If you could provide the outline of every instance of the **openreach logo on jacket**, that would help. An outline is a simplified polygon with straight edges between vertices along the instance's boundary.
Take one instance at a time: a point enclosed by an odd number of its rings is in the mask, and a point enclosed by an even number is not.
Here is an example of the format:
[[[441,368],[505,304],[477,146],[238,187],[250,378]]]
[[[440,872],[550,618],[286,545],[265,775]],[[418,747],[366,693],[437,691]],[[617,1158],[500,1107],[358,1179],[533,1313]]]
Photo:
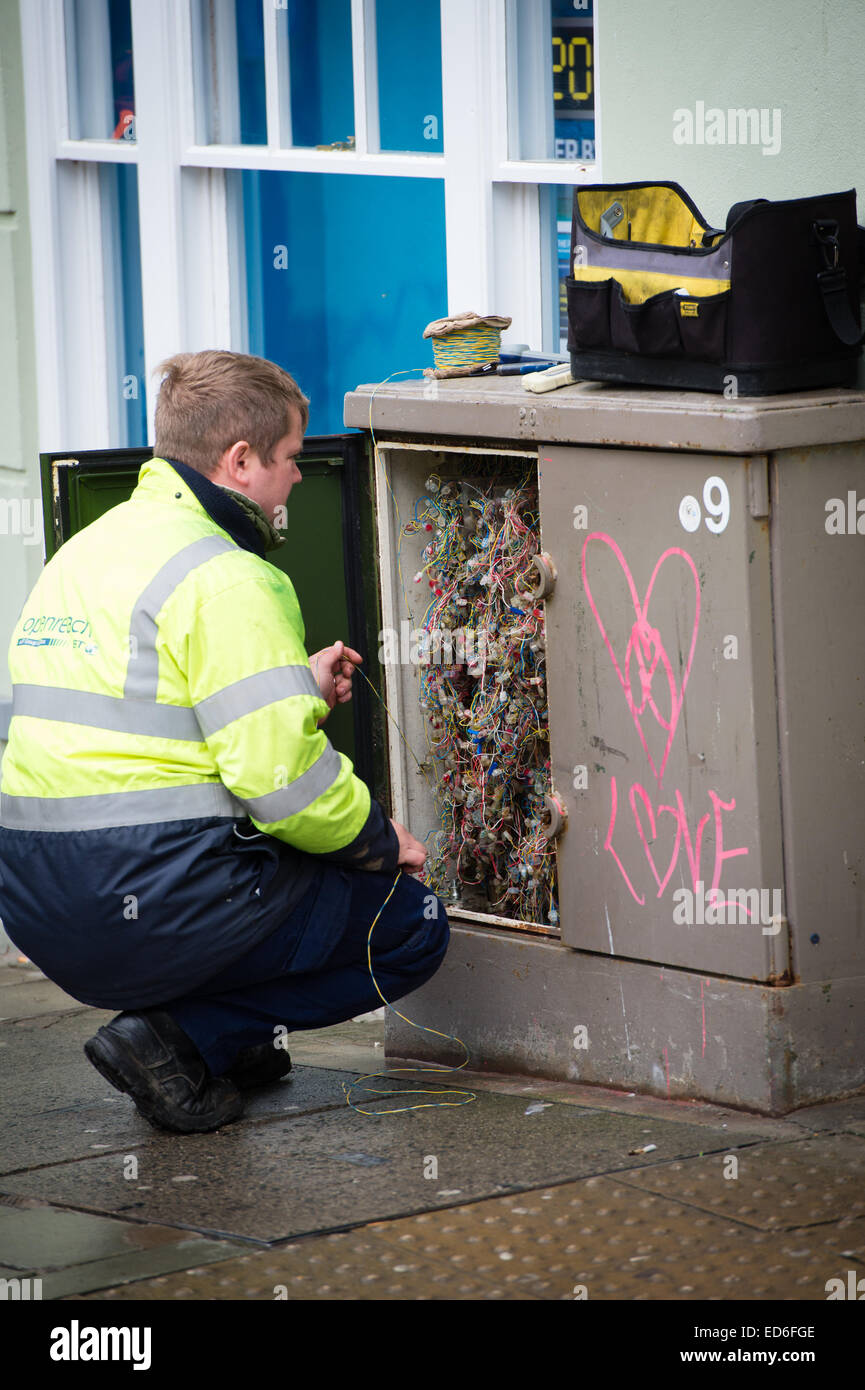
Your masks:
[[[23,636],[17,638],[16,646],[35,646],[70,647],[89,655],[95,654],[98,649],[92,639],[93,633],[89,622],[85,617],[68,615],[60,617],[42,614],[30,617],[23,622],[22,627]]]
[[[151,1365],[151,1350],[152,1330],[148,1327],[103,1327],[81,1326],[78,1320],[72,1320],[70,1327],[54,1327],[51,1332],[50,1358],[57,1361],[132,1361],[134,1370],[148,1370]]]

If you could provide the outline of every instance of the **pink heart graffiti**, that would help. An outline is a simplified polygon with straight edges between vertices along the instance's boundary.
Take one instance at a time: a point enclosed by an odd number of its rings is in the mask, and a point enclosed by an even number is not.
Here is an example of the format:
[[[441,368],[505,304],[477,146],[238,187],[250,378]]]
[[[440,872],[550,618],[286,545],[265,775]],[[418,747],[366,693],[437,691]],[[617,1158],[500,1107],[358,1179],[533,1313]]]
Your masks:
[[[675,734],[693,661],[699,624],[701,598],[699,577],[692,557],[678,546],[668,549],[658,559],[641,603],[631,571],[618,544],[606,533],[590,533],[584,542],[581,563],[583,584],[591,608],[621,684],[650,766],[660,787]],[[657,629],[650,625],[647,614],[656,578],[664,563],[672,556],[680,556],[690,568],[695,584],[695,612],[690,649],[680,685],[676,683],[673,667]],[[609,546],[615,555],[626,578],[636,616],[624,654],[624,669],[620,666],[591,591],[587,574],[587,549],[591,541],[599,541]],[[647,707],[668,736],[659,768],[655,763],[649,750],[641,719]],[[659,664],[665,677],[670,702],[669,717],[665,716],[658,707],[652,689]],[[636,662],[639,685],[639,702],[634,697],[631,675],[631,660]]]

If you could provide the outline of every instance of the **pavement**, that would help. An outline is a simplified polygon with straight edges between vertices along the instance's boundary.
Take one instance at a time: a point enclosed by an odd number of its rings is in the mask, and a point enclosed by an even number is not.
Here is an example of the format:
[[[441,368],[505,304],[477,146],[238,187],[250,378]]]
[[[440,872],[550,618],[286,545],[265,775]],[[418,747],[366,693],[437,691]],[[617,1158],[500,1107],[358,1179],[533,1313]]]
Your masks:
[[[244,1119],[213,1134],[182,1136],[156,1131],[87,1062],[81,1046],[111,1014],[79,1005],[13,950],[0,957],[0,1280],[42,1280],[30,1293],[45,1300],[676,1300],[826,1300],[830,1278],[851,1286],[865,1275],[865,1094],[772,1118],[693,1101],[673,1101],[580,1085],[462,1070],[441,1079],[459,1092],[435,1107],[430,1073],[400,1071],[372,1086],[416,1094],[377,1099],[358,1087],[348,1093],[361,1110],[401,1112],[361,1114],[347,1104],[345,1089],[363,1075],[407,1064],[384,1056],[384,1024],[380,1016],[290,1036],[293,1073],[278,1084],[251,1093]]]

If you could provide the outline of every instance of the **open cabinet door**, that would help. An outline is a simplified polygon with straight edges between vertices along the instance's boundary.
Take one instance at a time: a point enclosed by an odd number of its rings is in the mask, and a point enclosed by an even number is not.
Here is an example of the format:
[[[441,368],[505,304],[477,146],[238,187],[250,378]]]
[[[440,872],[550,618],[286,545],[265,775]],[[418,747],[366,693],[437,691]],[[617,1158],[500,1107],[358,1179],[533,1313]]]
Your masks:
[[[362,434],[308,437],[298,461],[303,478],[302,485],[293,489],[287,506],[286,545],[269,554],[268,561],[289,575],[296,589],[305,623],[307,652],[314,652],[341,638],[364,657],[363,669],[378,690],[382,687],[378,659],[379,602],[369,461]],[[112,508],[128,499],[135,487],[141,465],[154,454],[150,447],[44,454],[40,458],[47,562],[69,538]],[[357,773],[387,806],[386,740],[381,707],[362,678],[357,678],[351,704],[336,707],[328,719],[327,732],[334,746],[351,758]]]

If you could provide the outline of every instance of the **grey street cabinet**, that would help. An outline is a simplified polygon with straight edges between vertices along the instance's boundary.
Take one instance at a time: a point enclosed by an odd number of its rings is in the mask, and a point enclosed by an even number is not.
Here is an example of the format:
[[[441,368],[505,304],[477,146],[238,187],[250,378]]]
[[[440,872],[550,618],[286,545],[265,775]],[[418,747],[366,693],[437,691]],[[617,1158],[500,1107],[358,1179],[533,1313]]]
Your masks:
[[[702,1098],[776,1114],[865,1086],[862,1028],[865,979],[865,392],[845,389],[754,399],[637,390],[585,382],[541,395],[526,390],[518,377],[360,386],[346,398],[345,421],[374,437],[381,616],[380,654],[389,714],[392,813],[430,846],[427,879],[448,905],[452,944],[438,975],[398,1007],[426,1033],[387,1013],[387,1056],[456,1063],[463,1057],[440,1033],[464,1040],[474,1069],[503,1070],[674,1097]]]

